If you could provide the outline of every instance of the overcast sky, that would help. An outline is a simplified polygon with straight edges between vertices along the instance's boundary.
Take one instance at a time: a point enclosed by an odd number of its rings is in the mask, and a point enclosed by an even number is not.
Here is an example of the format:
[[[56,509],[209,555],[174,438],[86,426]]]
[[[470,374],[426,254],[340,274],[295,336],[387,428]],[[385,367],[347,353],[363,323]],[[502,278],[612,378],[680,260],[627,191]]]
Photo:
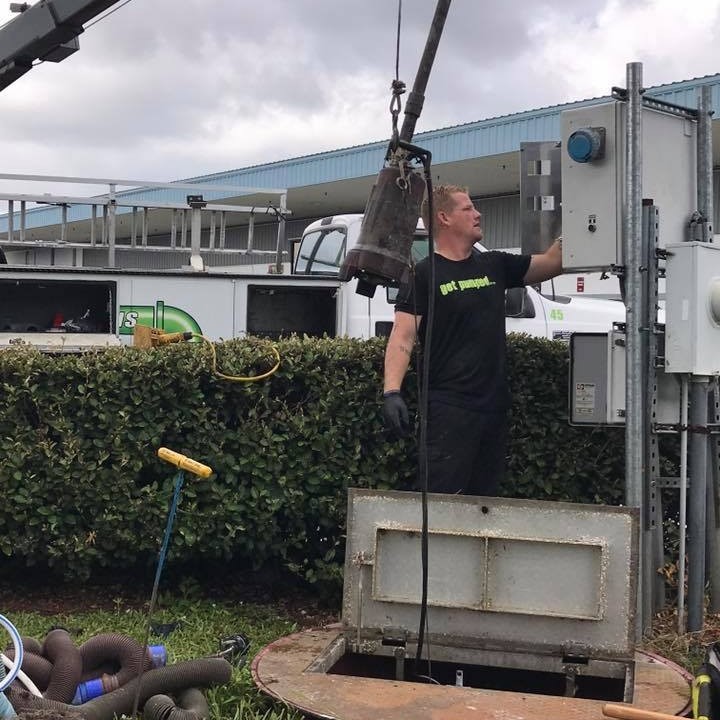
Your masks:
[[[59,64],[43,62],[0,94],[0,155],[4,172],[174,180],[389,138],[389,87],[394,75],[398,0],[133,0],[80,35],[80,51]],[[612,85],[624,86],[627,62],[643,61],[645,87],[720,72],[720,0],[548,0],[453,0],[430,78],[417,132],[609,93]],[[399,77],[411,87],[436,5],[434,0],[403,0]],[[12,18],[8,1],[0,0],[0,23]]]

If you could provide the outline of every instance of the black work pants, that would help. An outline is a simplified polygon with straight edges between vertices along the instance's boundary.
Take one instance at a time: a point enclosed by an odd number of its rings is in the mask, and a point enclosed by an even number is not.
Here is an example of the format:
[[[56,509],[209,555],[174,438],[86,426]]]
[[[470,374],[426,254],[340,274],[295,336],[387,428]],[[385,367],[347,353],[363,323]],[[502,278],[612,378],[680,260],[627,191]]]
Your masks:
[[[483,412],[450,404],[430,398],[428,410],[428,488],[429,492],[491,496],[496,494],[505,472],[508,431],[507,413],[503,412]]]

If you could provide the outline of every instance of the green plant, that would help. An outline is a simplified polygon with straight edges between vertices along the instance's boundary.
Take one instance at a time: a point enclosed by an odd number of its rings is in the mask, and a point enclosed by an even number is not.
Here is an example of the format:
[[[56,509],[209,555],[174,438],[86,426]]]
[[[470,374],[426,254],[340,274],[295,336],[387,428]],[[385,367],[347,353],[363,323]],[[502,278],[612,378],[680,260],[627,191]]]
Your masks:
[[[149,582],[163,535],[175,470],[155,457],[157,448],[164,445],[210,465],[215,472],[209,480],[186,479],[167,561],[168,570],[188,563],[227,564],[254,569],[271,567],[291,570],[331,602],[338,598],[342,574],[347,487],[406,489],[415,478],[417,462],[415,438],[395,442],[384,430],[381,415],[381,378],[385,341],[290,337],[276,343],[282,359],[279,371],[266,381],[252,384],[225,383],[211,373],[209,348],[201,344],[171,345],[151,351],[123,348],[75,356],[47,356],[27,347],[0,352],[0,442],[5,458],[0,465],[0,486],[4,511],[0,517],[0,546],[5,574],[30,567],[78,581],[100,574],[132,570]],[[513,393],[510,464],[503,494],[530,498],[615,503],[621,500],[624,474],[622,431],[567,426],[567,345],[523,336],[509,337],[508,367]],[[259,374],[275,362],[265,340],[250,338],[218,344],[218,366],[227,374]],[[412,367],[404,389],[411,411],[416,412],[416,376]],[[189,583],[185,596],[192,598],[195,590]]]

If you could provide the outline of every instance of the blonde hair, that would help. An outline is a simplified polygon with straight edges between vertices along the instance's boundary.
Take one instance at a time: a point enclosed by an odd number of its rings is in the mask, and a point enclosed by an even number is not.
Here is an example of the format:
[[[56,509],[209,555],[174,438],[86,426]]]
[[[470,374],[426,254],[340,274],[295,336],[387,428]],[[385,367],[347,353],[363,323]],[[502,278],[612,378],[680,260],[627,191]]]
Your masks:
[[[437,214],[440,212],[448,212],[455,207],[455,200],[453,196],[459,193],[468,194],[468,188],[451,184],[442,184],[434,187],[432,196],[433,204],[433,221],[432,228],[434,233],[437,227]],[[421,213],[426,229],[430,230],[429,205],[429,199],[426,195],[421,208]]]

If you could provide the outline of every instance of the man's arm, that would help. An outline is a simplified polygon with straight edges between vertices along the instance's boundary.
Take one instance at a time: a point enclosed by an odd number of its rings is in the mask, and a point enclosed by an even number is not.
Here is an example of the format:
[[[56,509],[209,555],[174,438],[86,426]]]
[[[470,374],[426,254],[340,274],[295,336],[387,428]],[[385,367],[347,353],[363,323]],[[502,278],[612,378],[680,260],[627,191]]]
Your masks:
[[[384,371],[384,392],[399,391],[408,368],[417,335],[417,329],[422,317],[396,310],[394,322],[386,347]]]
[[[558,238],[548,250],[541,254],[535,254],[531,256],[531,261],[527,271],[523,279],[524,284],[529,285],[541,282],[557,276],[562,273],[562,249],[561,238]]]

